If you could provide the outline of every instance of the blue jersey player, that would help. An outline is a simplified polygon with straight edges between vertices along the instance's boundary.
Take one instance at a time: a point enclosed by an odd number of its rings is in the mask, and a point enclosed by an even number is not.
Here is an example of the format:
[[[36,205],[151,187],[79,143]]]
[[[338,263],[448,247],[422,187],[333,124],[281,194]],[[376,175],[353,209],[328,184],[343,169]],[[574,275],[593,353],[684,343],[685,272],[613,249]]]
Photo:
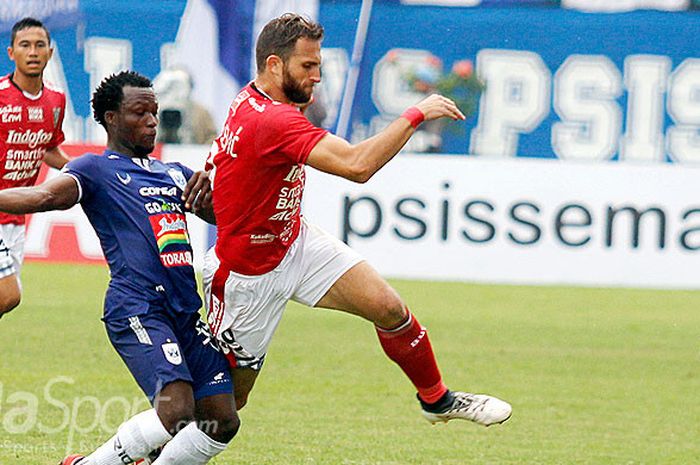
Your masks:
[[[110,340],[141,388],[153,403],[154,408],[133,417],[120,426],[115,436],[88,456],[72,455],[61,461],[63,465],[116,465],[137,462],[159,447],[165,445],[154,465],[204,464],[223,450],[236,433],[240,424],[234,407],[233,390],[226,359],[211,343],[208,332],[197,314],[202,302],[197,292],[185,213],[189,209],[207,218],[208,179],[204,173],[195,173],[178,163],[165,163],[148,158],[155,144],[158,105],[150,80],[134,72],[126,71],[106,78],[95,91],[92,101],[95,119],[106,128],[108,136],[107,150],[101,155],[87,154],[68,163],[60,176],[36,187],[9,189],[0,192],[0,211],[19,214],[69,208],[79,202],[98,235],[111,272],[111,278],[105,299],[104,320]]]

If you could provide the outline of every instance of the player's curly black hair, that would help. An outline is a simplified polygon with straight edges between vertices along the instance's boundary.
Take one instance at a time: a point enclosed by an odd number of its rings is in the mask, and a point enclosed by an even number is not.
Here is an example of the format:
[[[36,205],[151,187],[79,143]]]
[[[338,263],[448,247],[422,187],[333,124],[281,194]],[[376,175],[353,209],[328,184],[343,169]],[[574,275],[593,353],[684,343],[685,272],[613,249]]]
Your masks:
[[[93,93],[92,100],[93,115],[95,120],[106,129],[105,113],[108,111],[114,111],[118,110],[123,98],[123,88],[129,86],[129,87],[144,88],[152,87],[152,82],[146,77],[134,71],[122,71],[106,78],[101,82]]]
[[[294,48],[298,39],[305,38],[316,41],[322,39],[325,31],[321,25],[294,13],[286,13],[279,17],[272,20],[265,25],[258,38],[256,46],[256,63],[258,72],[262,72],[265,68],[267,58],[271,55],[279,56],[285,62],[286,62]]]
[[[43,29],[45,32],[49,43],[49,45],[51,41],[50,34],[48,30],[41,21],[31,17],[25,17],[14,24],[11,31],[10,40],[10,47],[13,47],[16,36],[18,32],[25,29],[37,27]]]

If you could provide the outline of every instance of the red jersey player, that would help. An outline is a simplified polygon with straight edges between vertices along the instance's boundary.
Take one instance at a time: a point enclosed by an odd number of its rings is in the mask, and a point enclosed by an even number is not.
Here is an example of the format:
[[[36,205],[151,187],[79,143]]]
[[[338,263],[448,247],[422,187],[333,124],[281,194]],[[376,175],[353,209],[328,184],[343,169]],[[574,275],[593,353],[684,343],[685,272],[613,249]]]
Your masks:
[[[32,18],[25,18],[13,25],[8,53],[10,59],[16,63],[12,73],[0,79],[0,189],[29,186],[35,184],[42,161],[55,168],[62,168],[68,159],[58,146],[64,141],[62,126],[65,109],[65,94],[43,82],[43,73],[52,55],[53,50],[50,45],[50,34],[40,21]],[[21,296],[19,273],[23,257],[24,233],[24,215],[0,214],[0,318],[19,304]]]
[[[389,358],[398,364],[416,388],[424,416],[433,423],[458,418],[469,420],[486,426],[506,421],[511,415],[511,405],[494,397],[447,390],[443,381],[426,331],[409,311],[398,295],[372,267],[345,244],[306,222],[300,215],[305,165],[358,182],[365,182],[399,152],[421,122],[446,117],[456,120],[465,118],[452,101],[439,95],[432,95],[407,111],[380,133],[355,145],[311,125],[299,110],[311,100],[313,88],[320,80],[322,27],[297,15],[287,14],[273,20],[263,28],[256,45],[257,77],[233,101],[222,133],[213,146],[207,165],[212,169],[214,206],[218,230],[218,241],[205,260],[204,279],[208,320],[232,366],[237,407],[244,405],[264,360],[267,348],[288,300],[292,299],[310,306],[340,310],[365,318],[374,324],[382,347]]]

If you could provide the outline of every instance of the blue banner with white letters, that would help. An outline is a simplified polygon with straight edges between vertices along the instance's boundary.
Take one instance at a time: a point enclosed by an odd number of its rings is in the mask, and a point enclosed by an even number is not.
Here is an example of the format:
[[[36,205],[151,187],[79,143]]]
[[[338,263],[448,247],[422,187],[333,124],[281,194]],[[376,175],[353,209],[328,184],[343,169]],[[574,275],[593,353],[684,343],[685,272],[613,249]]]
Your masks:
[[[317,0],[153,0],[123,0],[115,1],[93,0],[19,0],[10,2],[0,2],[0,40],[9,45],[11,26],[22,17],[32,16],[43,21],[50,31],[55,53],[45,72],[45,79],[67,92],[67,108],[64,129],[68,141],[104,142],[104,131],[92,120],[90,105],[91,92],[104,77],[124,69],[133,69],[154,80],[163,70],[180,69],[191,75],[191,98],[208,110],[218,127],[223,124],[229,105],[241,86],[246,84],[254,71],[253,49],[257,30],[270,18],[289,10],[300,11],[315,18]],[[0,73],[9,73],[15,67],[5,53],[0,58]]]
[[[160,71],[167,49],[167,44],[174,42],[187,0],[175,0],[146,2],[138,0],[121,0],[117,2],[106,2],[98,0],[62,0],[53,2],[43,1],[32,2],[13,2],[14,8],[2,15],[0,40],[9,45],[10,30],[14,21],[30,15],[42,20],[50,31],[55,53],[45,72],[45,78],[66,92],[68,100],[64,129],[69,142],[84,141],[101,142],[105,139],[104,131],[92,121],[90,103],[91,93],[102,78],[109,74],[128,68],[136,70],[153,79]],[[14,66],[5,53],[0,58],[0,69],[4,75],[11,72]]]
[[[450,75],[475,76],[486,86],[465,123],[426,123],[408,145],[409,151],[464,154],[496,158],[519,156],[591,161],[626,160],[637,162],[692,162],[700,159],[700,63],[699,49],[700,11],[667,12],[648,10],[609,14],[586,13],[557,7],[558,1],[465,0],[461,1],[417,0],[322,0],[318,6],[318,19],[327,30],[323,45],[324,76],[318,100],[327,108],[324,124],[356,142],[382,129],[408,107],[438,88]],[[256,32],[273,9],[263,1],[175,0],[105,2],[100,0],[62,0],[58,2],[13,2],[11,7],[0,9],[0,31],[7,42],[11,23],[25,14],[35,14],[50,27],[57,52],[47,68],[47,78],[68,92],[68,106],[64,130],[69,141],[103,142],[105,133],[90,119],[90,93],[106,74],[130,67],[154,79],[167,66],[182,65],[193,75],[194,98],[211,112],[217,125],[222,123],[233,95],[254,73],[253,45]],[[10,72],[12,64],[4,53],[0,59],[0,69]],[[313,2],[286,2],[306,7]]]
[[[520,156],[590,161],[627,160],[638,162],[690,162],[700,160],[700,35],[700,14],[696,12],[639,11],[615,14],[594,14],[556,8],[454,7],[385,0],[374,1],[366,26],[366,39],[361,50],[355,50],[359,72],[351,92],[340,84],[343,74],[351,71],[355,31],[347,30],[347,17],[360,17],[360,3],[347,1],[322,1],[319,20],[325,26],[324,59],[338,75],[325,74],[330,102],[339,102],[336,114],[343,113],[342,106],[350,106],[347,137],[356,141],[377,132],[431,91],[430,84],[453,72],[460,66],[470,72],[470,66],[486,87],[466,123],[423,125],[408,151],[468,154],[497,158]]]

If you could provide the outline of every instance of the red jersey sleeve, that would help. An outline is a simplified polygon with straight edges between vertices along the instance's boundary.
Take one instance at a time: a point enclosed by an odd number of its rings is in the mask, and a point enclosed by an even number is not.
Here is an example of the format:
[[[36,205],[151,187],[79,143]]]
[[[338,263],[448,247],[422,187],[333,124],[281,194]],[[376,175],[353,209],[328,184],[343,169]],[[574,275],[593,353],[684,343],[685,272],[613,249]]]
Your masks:
[[[329,131],[316,127],[310,123],[306,117],[296,109],[288,105],[284,105],[265,112],[258,125],[256,142],[258,146],[258,152],[263,155],[274,154],[281,154],[294,163],[305,163],[310,153],[315,146]]]

